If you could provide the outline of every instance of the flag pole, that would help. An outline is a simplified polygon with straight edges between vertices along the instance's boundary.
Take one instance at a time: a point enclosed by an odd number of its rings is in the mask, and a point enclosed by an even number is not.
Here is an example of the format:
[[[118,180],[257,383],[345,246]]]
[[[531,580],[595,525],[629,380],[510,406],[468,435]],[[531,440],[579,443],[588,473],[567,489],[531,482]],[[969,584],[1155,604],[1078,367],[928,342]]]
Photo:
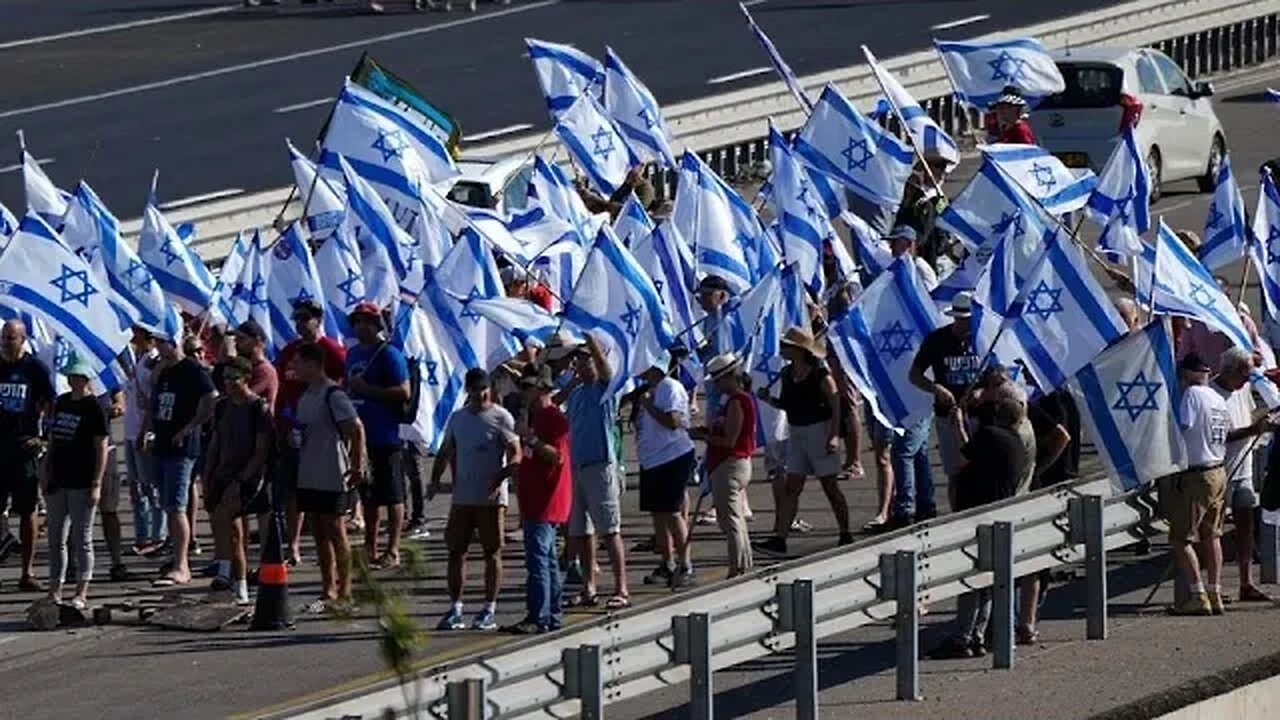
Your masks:
[[[1239,305],[1243,300],[1247,284],[1250,278],[1251,269],[1253,264],[1246,253],[1245,264],[1239,289],[1237,293],[1236,304]],[[1261,171],[1264,175],[1262,184],[1265,188],[1266,181],[1271,175],[1271,171],[1269,167],[1264,166]],[[1246,227],[1246,235],[1251,234]]]
[[[907,138],[917,160],[922,165],[929,180],[941,197],[947,198],[943,188],[926,161],[922,149],[917,146],[916,140],[907,125],[899,107],[885,87],[879,75],[873,66],[873,74],[895,117]],[[865,45],[860,46],[868,62],[872,64],[876,63],[875,57]]]

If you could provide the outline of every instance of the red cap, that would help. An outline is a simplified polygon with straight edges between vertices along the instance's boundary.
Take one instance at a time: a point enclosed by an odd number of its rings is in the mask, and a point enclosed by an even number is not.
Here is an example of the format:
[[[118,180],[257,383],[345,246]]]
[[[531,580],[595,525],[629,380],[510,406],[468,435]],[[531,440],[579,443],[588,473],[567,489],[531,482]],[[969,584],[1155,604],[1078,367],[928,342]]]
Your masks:
[[[367,315],[379,320],[381,320],[381,309],[375,303],[368,301],[364,301],[359,303],[349,312],[348,317],[354,317],[358,315]]]

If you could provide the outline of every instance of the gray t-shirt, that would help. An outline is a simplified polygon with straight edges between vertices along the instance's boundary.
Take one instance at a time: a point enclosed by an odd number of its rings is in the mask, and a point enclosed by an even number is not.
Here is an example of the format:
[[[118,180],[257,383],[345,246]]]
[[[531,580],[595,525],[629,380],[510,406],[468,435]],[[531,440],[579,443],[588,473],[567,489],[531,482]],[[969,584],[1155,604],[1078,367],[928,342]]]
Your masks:
[[[446,441],[452,440],[455,448],[453,464],[453,503],[457,505],[508,505],[508,483],[504,480],[495,496],[490,495],[489,483],[506,466],[506,445],[517,438],[512,415],[504,408],[496,404],[478,412],[465,407],[453,413],[446,428]]]
[[[302,444],[299,457],[298,488],[330,492],[342,492],[346,490],[345,480],[350,464],[338,425],[357,417],[357,411],[345,391],[326,379],[323,384],[309,386],[299,399],[297,410],[297,422],[302,431]]]

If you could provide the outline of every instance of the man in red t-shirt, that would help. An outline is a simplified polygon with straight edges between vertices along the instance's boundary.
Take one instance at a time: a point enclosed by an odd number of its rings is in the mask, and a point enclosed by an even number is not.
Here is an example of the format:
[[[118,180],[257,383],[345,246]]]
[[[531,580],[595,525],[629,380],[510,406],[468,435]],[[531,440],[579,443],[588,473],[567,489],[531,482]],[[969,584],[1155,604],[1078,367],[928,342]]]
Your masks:
[[[1028,104],[1020,89],[1015,86],[1006,86],[991,108],[995,121],[992,135],[993,142],[1038,145],[1038,141],[1026,119],[1028,115]]]
[[[530,277],[526,271],[514,266],[506,266],[501,271],[501,277],[506,295],[510,297],[524,299],[537,305],[550,312],[553,308],[553,299],[549,289],[542,283],[530,283]]]
[[[562,587],[557,558],[556,543],[559,527],[568,521],[572,497],[569,452],[569,426],[567,418],[552,400],[555,384],[549,366],[531,364],[522,372],[521,385],[529,408],[527,423],[517,427],[524,455],[518,471],[517,493],[523,528],[526,571],[526,619],[508,629],[515,634],[533,634],[558,630],[561,626],[561,605]]]
[[[314,300],[304,300],[294,305],[293,319],[299,338],[289,343],[279,354],[276,366],[279,382],[274,411],[278,443],[275,467],[275,481],[285,497],[288,516],[288,531],[291,560],[299,559],[303,518],[296,508],[295,493],[297,482],[298,453],[301,446],[301,434],[296,419],[298,401],[307,388],[307,384],[299,379],[292,365],[299,347],[305,344],[316,344],[324,353],[324,371],[327,377],[335,383],[342,384],[345,378],[346,349],[341,343],[322,334],[323,308]]]

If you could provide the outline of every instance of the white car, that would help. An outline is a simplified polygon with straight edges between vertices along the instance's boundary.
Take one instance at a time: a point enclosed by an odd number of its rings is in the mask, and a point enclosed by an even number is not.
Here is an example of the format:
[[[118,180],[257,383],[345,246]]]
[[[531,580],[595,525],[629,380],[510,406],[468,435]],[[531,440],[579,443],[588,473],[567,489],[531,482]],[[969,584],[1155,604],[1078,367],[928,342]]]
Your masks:
[[[1030,113],[1029,121],[1039,143],[1069,166],[1101,171],[1127,125],[1134,124],[1138,146],[1144,150],[1152,180],[1151,201],[1157,200],[1165,183],[1196,179],[1202,192],[1211,192],[1226,151],[1225,134],[1210,101],[1214,88],[1207,82],[1192,83],[1172,59],[1157,50],[1098,47],[1060,50],[1052,53],[1066,83],[1065,92],[1046,98]]]
[[[447,192],[447,197],[454,202],[468,206],[496,210],[504,215],[524,209],[527,204],[528,185],[533,173],[532,159],[525,155],[514,155],[500,158],[465,158],[456,163],[461,175],[453,181]]]

